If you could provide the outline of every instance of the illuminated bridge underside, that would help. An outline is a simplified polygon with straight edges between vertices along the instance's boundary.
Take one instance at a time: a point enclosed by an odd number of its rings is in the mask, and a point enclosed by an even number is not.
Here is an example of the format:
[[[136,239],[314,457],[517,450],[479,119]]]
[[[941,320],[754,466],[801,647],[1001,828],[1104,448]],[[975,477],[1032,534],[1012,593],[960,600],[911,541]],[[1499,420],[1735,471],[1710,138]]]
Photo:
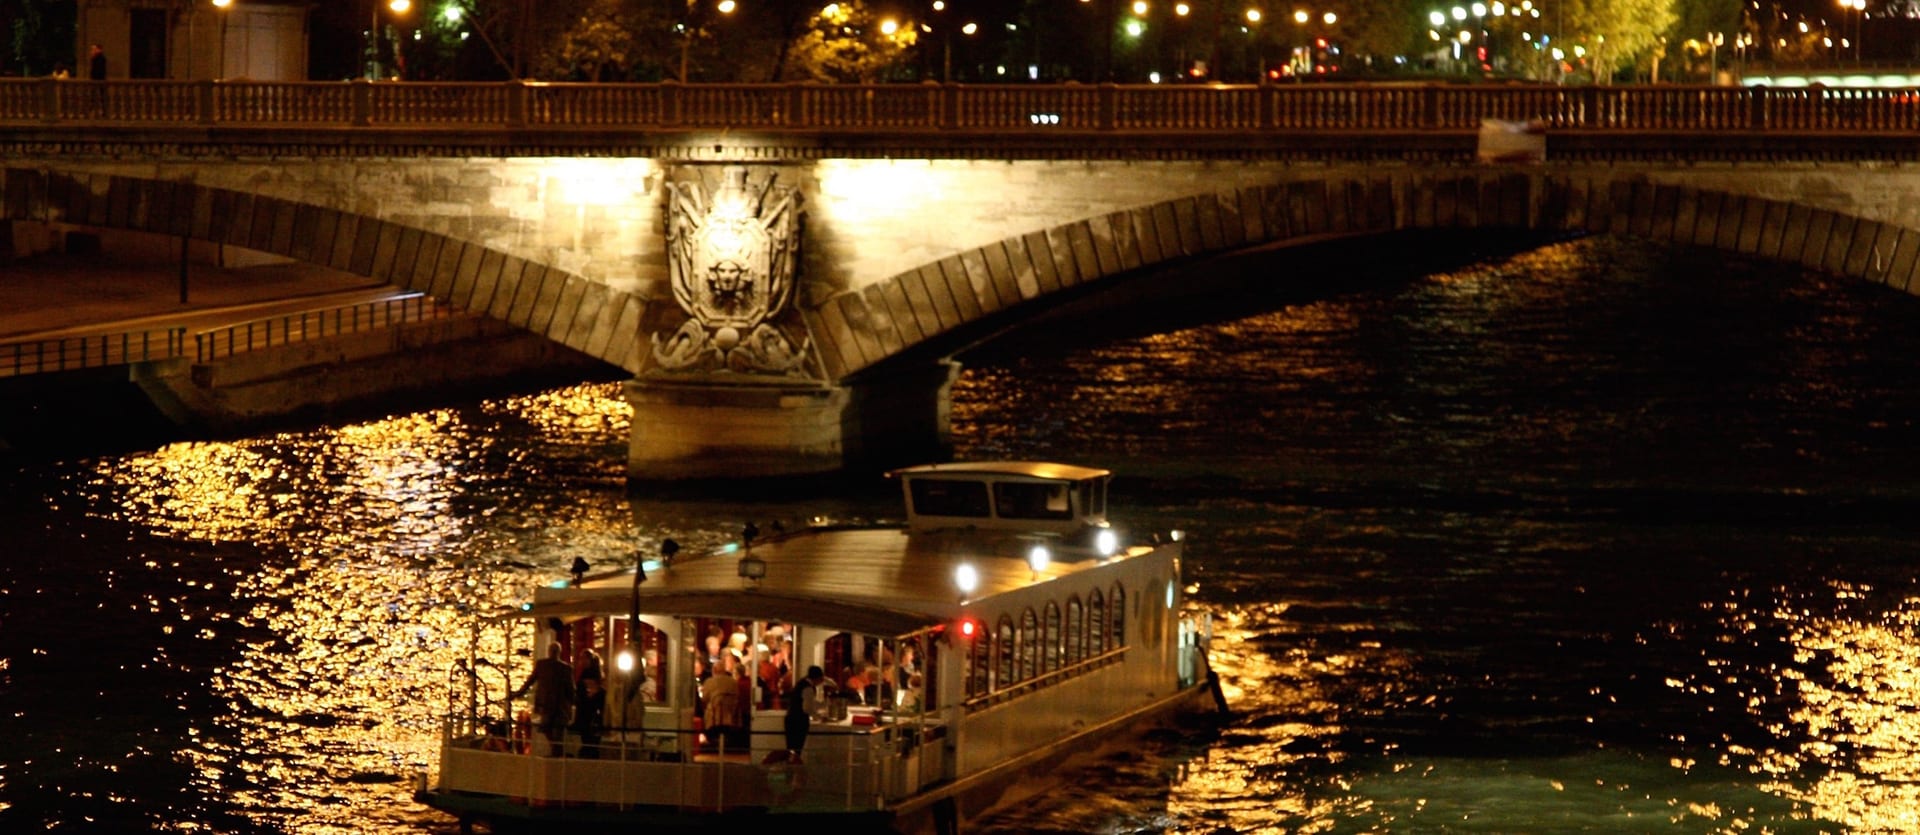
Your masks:
[[[1429,228],[1518,228],[1552,232],[1613,234],[1715,248],[1870,280],[1911,292],[1920,266],[1920,232],[1895,224],[1777,200],[1653,181],[1643,174],[1559,174],[1543,169],[1481,168],[1462,173],[1298,179],[1178,198],[1007,237],[828,297],[802,309],[830,380],[838,382],[988,317],[1017,318],[1021,305],[1070,288],[1159,265],[1296,239]],[[240,246],[401,285],[546,336],[583,353],[637,373],[643,370],[648,334],[681,315],[671,298],[644,298],[544,264],[434,232],[325,207],[189,183],[92,174],[67,175],[40,169],[0,168],[4,218],[137,230]]]
[[[619,227],[636,253],[587,264],[593,270],[618,261],[640,277],[623,287],[421,226],[291,199],[192,182],[44,167],[0,168],[0,213],[6,219],[137,230],[244,247],[401,285],[536,333],[637,375],[628,471],[648,477],[672,478],[825,472],[852,464],[911,460],[944,443],[952,369],[936,362],[1049,305],[1053,293],[1096,291],[1103,279],[1270,244],[1418,229],[1522,229],[1545,233],[1601,233],[1708,247],[1869,280],[1912,293],[1920,266],[1920,210],[1909,198],[1915,174],[1850,165],[1789,170],[1738,167],[1451,166],[1306,170],[1281,164],[1181,168],[1151,163],[1032,162],[965,169],[966,187],[946,190],[946,202],[917,201],[918,217],[852,210],[862,196],[819,186],[817,160],[771,167],[790,182],[815,184],[803,245],[829,254],[809,258],[797,304],[818,360],[819,378],[673,375],[652,367],[651,337],[677,328],[687,317],[657,275],[664,271],[665,232],[658,185],[636,192],[631,216],[657,219]],[[1127,194],[1181,195],[1167,199],[1113,199],[1116,176],[1148,183]],[[521,204],[473,211],[526,211]]]
[[[1194,196],[1060,225],[966,251],[834,298],[807,312],[812,330],[820,338],[827,367],[835,379],[851,376],[955,329],[1066,288],[1176,260],[1198,258],[1291,239],[1437,228],[1507,228],[1619,235],[1726,250],[1750,256],[1801,263],[1812,269],[1863,278],[1912,292],[1920,266],[1920,232],[1895,225],[1780,201],[1646,181],[1515,172],[1508,168],[1456,175],[1304,180]]]

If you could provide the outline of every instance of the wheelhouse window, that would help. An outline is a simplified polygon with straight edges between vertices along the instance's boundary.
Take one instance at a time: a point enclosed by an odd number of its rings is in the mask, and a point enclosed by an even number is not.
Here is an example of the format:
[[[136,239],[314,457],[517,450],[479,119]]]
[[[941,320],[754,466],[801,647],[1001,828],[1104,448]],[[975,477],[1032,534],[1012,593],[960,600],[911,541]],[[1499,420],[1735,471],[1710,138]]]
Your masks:
[[[1061,611],[1056,603],[1049,601],[1045,607],[1041,626],[1042,632],[1039,642],[1041,654],[1041,673],[1049,673],[1062,669],[1061,659],[1062,653]]]
[[[1104,601],[1100,591],[1096,589],[1090,594],[1088,602],[1088,632],[1087,651],[1089,659],[1105,652],[1106,620]]]
[[[1019,681],[1026,681],[1037,676],[1039,668],[1039,634],[1038,623],[1035,613],[1030,607],[1023,612],[1020,624],[1017,677]]]
[[[1079,498],[1079,502],[1085,513],[1095,516],[1105,516],[1105,479],[1091,479],[1076,482],[1074,488]]]
[[[931,479],[916,479],[909,482],[914,512],[920,515],[977,518],[985,518],[990,515],[987,483],[975,481],[955,481]]]
[[[1113,585],[1109,599],[1110,609],[1110,616],[1109,623],[1110,629],[1109,638],[1106,643],[1107,649],[1117,649],[1126,646],[1124,623],[1125,623],[1125,608],[1126,594],[1121,584],[1117,582]]]
[[[1010,616],[1002,615],[996,629],[996,641],[997,676],[994,686],[995,690],[1007,687],[1015,681],[1015,656],[1016,642],[1013,622]]]
[[[998,482],[993,485],[996,512],[998,517],[1008,519],[1051,520],[1073,518],[1068,484],[1063,482]]]
[[[1084,606],[1076,595],[1069,598],[1066,611],[1066,621],[1064,641],[1065,660],[1068,665],[1076,664],[1085,658],[1086,635]]]

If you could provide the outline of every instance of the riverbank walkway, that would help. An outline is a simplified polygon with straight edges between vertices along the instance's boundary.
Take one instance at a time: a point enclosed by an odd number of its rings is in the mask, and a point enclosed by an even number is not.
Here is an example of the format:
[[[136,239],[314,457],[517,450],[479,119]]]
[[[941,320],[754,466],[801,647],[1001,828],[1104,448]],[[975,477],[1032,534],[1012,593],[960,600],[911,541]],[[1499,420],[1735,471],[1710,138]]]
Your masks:
[[[231,269],[192,263],[187,276],[187,302],[181,303],[179,265],[113,255],[44,254],[0,265],[0,342],[24,342],[135,331],[186,328],[190,333],[308,309],[337,307],[382,299],[404,292],[399,288],[350,274],[298,263]]]

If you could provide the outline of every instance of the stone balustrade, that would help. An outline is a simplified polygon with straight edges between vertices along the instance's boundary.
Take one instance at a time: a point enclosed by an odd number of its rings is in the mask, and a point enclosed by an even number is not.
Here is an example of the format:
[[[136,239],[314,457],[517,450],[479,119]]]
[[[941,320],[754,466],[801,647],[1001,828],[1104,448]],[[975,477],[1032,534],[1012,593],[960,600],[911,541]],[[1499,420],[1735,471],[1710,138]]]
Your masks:
[[[573,132],[601,129],[720,129],[833,133],[1083,132],[1242,135],[1261,132],[1348,132],[1413,133],[1475,130],[1484,119],[1538,120],[1554,131],[1812,134],[1824,133],[1897,134],[1920,130],[1920,91],[1903,89],[1397,84],[1206,85],[939,85],[455,83],[190,81],[105,81],[0,79],[0,127],[44,126],[381,128],[432,131],[503,129]]]

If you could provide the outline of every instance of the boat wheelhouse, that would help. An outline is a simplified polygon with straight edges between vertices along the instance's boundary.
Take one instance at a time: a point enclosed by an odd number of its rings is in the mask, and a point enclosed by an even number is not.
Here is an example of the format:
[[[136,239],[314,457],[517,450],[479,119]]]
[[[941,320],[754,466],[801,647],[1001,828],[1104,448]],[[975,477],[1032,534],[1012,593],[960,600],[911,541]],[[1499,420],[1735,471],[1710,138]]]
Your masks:
[[[738,814],[803,815],[868,830],[949,830],[1006,799],[1017,778],[1056,765],[1069,754],[1128,737],[1153,719],[1218,702],[1206,665],[1207,620],[1182,614],[1181,547],[1177,533],[1131,543],[1106,521],[1107,470],[1036,461],[926,465],[896,471],[907,503],[907,522],[892,526],[811,526],[758,538],[750,525],[742,542],[698,557],[681,555],[670,545],[635,569],[575,577],[539,589],[531,602],[481,624],[469,663],[454,672],[436,782],[418,798],[469,823],[628,822],[694,829],[738,823]],[[571,660],[573,715],[516,697],[533,657]],[[796,710],[794,685],[815,666],[825,675],[816,699]],[[785,729],[789,711],[811,716],[797,752]]]

